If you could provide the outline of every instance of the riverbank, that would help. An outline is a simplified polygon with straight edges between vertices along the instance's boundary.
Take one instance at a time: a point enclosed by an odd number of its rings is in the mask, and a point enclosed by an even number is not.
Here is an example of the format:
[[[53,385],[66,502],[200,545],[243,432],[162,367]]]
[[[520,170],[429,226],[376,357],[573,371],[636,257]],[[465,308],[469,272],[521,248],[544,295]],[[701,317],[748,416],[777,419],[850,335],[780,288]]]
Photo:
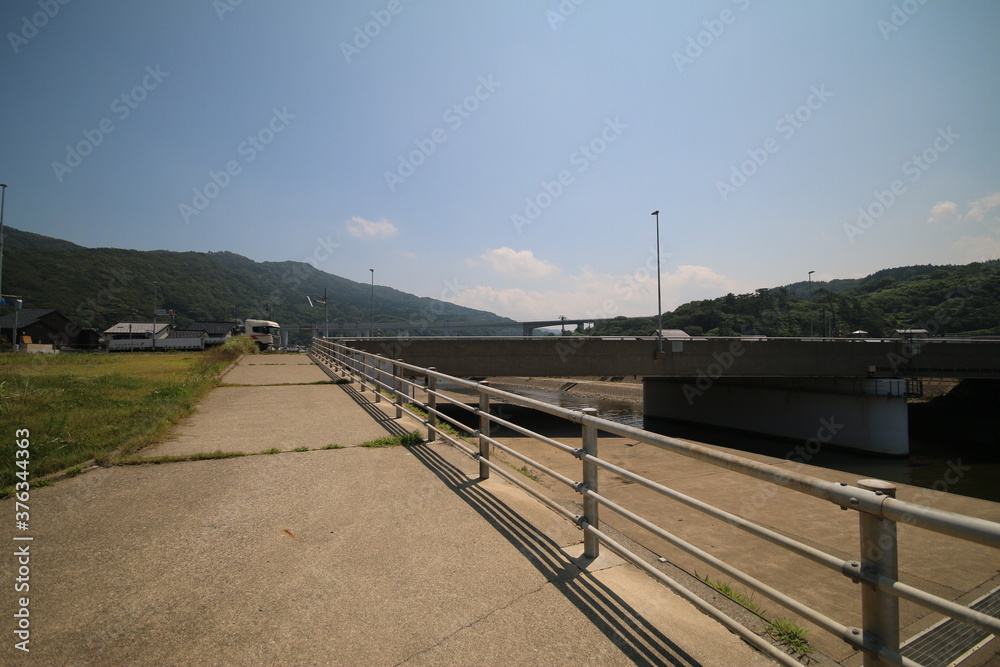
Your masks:
[[[561,391],[572,395],[594,397],[630,403],[641,406],[643,401],[643,390],[641,379],[633,376],[619,380],[610,380],[595,378],[553,378],[539,377],[500,376],[487,378],[491,385],[499,389],[512,388],[537,389],[549,391]]]

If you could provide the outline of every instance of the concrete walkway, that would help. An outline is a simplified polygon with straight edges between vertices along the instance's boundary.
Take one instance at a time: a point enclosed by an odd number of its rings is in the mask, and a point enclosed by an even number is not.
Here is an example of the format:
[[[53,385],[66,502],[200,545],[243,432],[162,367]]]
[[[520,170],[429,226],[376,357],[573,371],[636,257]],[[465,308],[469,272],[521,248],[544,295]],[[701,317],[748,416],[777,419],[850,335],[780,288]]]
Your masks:
[[[354,446],[378,436],[415,430],[419,425],[359,402],[352,386],[302,385],[326,378],[302,355],[249,356],[223,378],[229,385],[214,390],[172,438],[147,452],[151,456],[202,452],[284,450],[280,454],[97,469],[31,493],[30,654],[15,650],[10,621],[18,595],[5,583],[0,601],[7,620],[0,662],[53,665],[210,665],[312,664],[351,665],[448,664],[752,665],[769,663],[735,636],[638,571],[607,557],[578,568],[581,533],[518,489],[502,481],[476,481],[476,465],[442,444],[373,449]],[[12,583],[18,565],[9,554],[0,559],[4,582]],[[14,515],[14,498],[0,502],[9,518]],[[315,449],[333,443],[344,449]]]

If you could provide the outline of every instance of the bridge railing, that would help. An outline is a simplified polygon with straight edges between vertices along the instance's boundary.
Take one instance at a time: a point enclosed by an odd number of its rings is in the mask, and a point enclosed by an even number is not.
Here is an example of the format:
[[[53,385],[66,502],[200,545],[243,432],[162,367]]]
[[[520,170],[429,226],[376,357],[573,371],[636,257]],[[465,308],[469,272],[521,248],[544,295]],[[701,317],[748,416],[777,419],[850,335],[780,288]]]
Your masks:
[[[864,652],[866,665],[887,664],[920,665],[900,654],[899,602],[901,598],[991,634],[1000,634],[1000,620],[899,580],[897,523],[1000,549],[1000,524],[894,498],[893,484],[867,479],[857,486],[831,482],[597,417],[594,410],[570,410],[490,387],[487,383],[466,380],[352,348],[333,341],[313,339],[310,356],[334,373],[355,379],[362,391],[371,390],[376,403],[385,391],[394,401],[397,418],[405,412],[426,424],[428,440],[442,439],[479,462],[481,477],[488,478],[493,471],[530,494],[585,531],[584,554],[596,558],[602,544],[629,561],[783,665],[801,664],[706,602],[601,530],[600,508],[606,508]],[[599,457],[597,446],[599,431],[635,440],[829,502],[833,508],[858,512],[859,557],[844,559],[755,522],[699,500]],[[711,554],[600,493],[599,470],[608,471],[653,492],[727,523],[859,584],[862,627],[852,627],[821,612]],[[528,407],[581,425],[583,447],[576,448],[490,413],[490,399]],[[491,448],[504,452],[581,494],[584,514],[578,516],[490,459]],[[573,479],[490,437],[493,424],[534,439],[580,461],[580,479]],[[475,391],[479,400],[471,406],[436,389],[439,380]],[[446,402],[475,415],[479,428],[470,427],[439,409]],[[442,428],[442,421],[472,439],[473,443]],[[416,398],[418,391],[426,396],[423,402]]]

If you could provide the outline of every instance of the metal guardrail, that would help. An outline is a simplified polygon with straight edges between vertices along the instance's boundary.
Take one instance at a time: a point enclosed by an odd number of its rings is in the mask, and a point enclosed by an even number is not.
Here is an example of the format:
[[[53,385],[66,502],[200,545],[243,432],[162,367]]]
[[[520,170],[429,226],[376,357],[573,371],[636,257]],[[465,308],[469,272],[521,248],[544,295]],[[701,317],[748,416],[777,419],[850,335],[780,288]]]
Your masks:
[[[311,358],[337,372],[357,379],[361,391],[372,390],[374,403],[381,401],[383,389],[393,396],[397,418],[405,412],[426,424],[428,440],[443,439],[479,462],[480,476],[487,479],[493,471],[530,494],[585,531],[584,555],[596,558],[602,544],[628,560],[781,664],[798,665],[796,660],[701,599],[600,530],[600,507],[605,507],[713,567],[865,653],[864,664],[920,665],[899,654],[899,599],[903,599],[993,634],[1000,634],[1000,620],[898,580],[897,531],[898,522],[937,533],[1000,549],[1000,524],[893,498],[895,486],[878,480],[864,480],[859,486],[830,482],[596,417],[594,409],[571,410],[489,387],[487,382],[473,382],[356,349],[330,340],[313,339]],[[754,522],[691,497],[600,458],[597,449],[597,431],[629,438],[832,503],[837,508],[859,512],[860,558],[844,560]],[[841,574],[861,585],[862,628],[847,626],[727,563],[600,494],[599,469],[609,471],[661,495],[731,525]],[[575,448],[489,413],[490,398],[531,408],[581,425],[584,447]],[[583,515],[576,515],[490,460],[490,447],[506,453],[578,492],[583,500]],[[581,460],[581,480],[573,480],[490,437],[491,424],[504,426]],[[440,379],[478,392],[478,406],[471,406],[436,391]],[[450,403],[478,417],[478,429],[472,429],[438,409],[439,401]],[[476,449],[438,426],[442,421],[478,440]],[[417,388],[427,393],[425,403],[415,399]],[[416,405],[425,415],[412,412],[406,405]],[[405,377],[424,377],[424,386]]]

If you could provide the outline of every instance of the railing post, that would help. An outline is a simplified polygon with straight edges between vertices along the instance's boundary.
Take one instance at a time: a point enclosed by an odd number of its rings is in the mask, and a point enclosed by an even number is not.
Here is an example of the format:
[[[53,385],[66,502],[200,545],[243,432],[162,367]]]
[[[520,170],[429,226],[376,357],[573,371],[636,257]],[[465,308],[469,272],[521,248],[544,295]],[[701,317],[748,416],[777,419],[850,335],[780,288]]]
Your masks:
[[[403,399],[408,397],[402,375],[402,370],[395,362],[392,367],[394,380],[393,385],[395,393],[395,416],[397,419],[402,417],[403,411]],[[402,359],[397,359],[396,362],[402,362]]]
[[[368,352],[361,352],[361,366],[358,370],[360,371],[361,389],[361,394],[365,393],[366,385],[368,381]]]
[[[375,368],[373,372],[373,380],[375,395],[374,402],[378,404],[381,400],[381,389],[380,384],[382,380],[382,363],[383,359],[382,355],[377,355],[374,360]]]
[[[884,576],[891,579],[898,579],[898,550],[896,522],[884,519],[865,512],[859,512],[862,573]],[[861,581],[862,619],[863,632],[866,639],[874,639],[877,644],[893,652],[899,652],[899,602],[897,597],[881,591],[873,586]],[[860,488],[877,492],[893,499],[896,494],[896,485],[880,480],[868,479],[857,482]],[[886,664],[877,656],[866,651],[864,657],[864,667]]]
[[[583,448],[586,453],[594,457],[598,457],[598,428],[584,424],[582,428],[582,436]],[[595,493],[599,492],[599,486],[598,477],[599,469],[596,464],[585,460],[583,464],[583,479],[585,487]],[[599,503],[594,499],[584,495],[583,501],[584,517],[588,524],[599,529]],[[600,550],[599,538],[585,530],[584,535],[584,557],[595,558],[599,556]],[[593,408],[586,408],[581,411],[587,416],[597,416],[597,410]]]
[[[437,387],[437,377],[428,374],[427,379],[427,404],[428,408],[427,431],[427,440],[432,441],[437,439],[436,429],[437,423],[437,415],[432,411],[436,409],[436,396],[430,392],[435,392]],[[428,371],[435,371],[436,367],[429,367]]]
[[[490,475],[490,470],[488,465],[484,461],[489,461],[489,444],[486,439],[490,434],[490,421],[488,416],[490,408],[489,397],[486,393],[479,391],[479,409],[480,413],[479,428],[479,444],[480,460],[479,465],[480,473],[479,477],[483,480],[489,479]],[[488,380],[478,383],[482,386],[489,386]]]

